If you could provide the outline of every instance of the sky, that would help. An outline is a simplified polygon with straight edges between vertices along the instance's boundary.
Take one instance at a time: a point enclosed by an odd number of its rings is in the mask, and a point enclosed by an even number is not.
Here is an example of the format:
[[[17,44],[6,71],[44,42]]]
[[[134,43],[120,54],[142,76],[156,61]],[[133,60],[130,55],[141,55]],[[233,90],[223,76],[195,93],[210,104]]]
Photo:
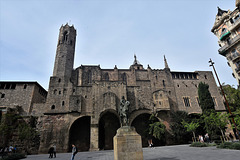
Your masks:
[[[52,76],[59,32],[59,28],[67,23],[74,26],[77,31],[74,68],[84,65],[99,65],[103,69],[113,69],[116,64],[119,69],[128,69],[134,60],[135,53],[138,61],[146,68],[148,63],[152,69],[164,69],[164,64],[163,55],[165,55],[169,66],[172,71],[192,72],[197,71],[213,71],[208,62],[210,58],[215,62],[215,66],[221,82],[227,84],[237,86],[237,81],[233,78],[231,69],[227,64],[226,58],[218,54],[218,38],[210,31],[214,24],[218,6],[224,10],[235,10],[235,0],[0,0],[0,81],[36,81],[48,91],[49,78]]]

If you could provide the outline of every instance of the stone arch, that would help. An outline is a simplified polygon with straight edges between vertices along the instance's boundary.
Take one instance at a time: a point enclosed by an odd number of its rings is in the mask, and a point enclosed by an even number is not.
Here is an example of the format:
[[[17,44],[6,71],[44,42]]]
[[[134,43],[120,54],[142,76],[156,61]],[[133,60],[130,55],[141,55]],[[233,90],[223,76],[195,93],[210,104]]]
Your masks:
[[[133,114],[131,118],[130,125],[134,127],[135,127],[136,131],[140,136],[141,134],[142,141],[142,145],[143,147],[147,147],[148,145],[148,140],[149,138],[146,131],[148,127],[148,121],[151,115],[151,111],[149,110],[138,110],[140,111],[135,111],[137,112]],[[160,141],[156,139],[153,136],[152,140],[153,138],[153,143],[155,146],[159,146],[160,145]],[[159,118],[158,119],[159,121]]]
[[[113,138],[116,134],[117,129],[120,128],[120,121],[119,116],[116,111],[112,109],[109,109],[104,111],[100,114],[99,123],[99,149],[102,150],[104,149],[105,150],[113,149]]]
[[[138,116],[141,114],[145,113],[150,114],[152,113],[152,111],[147,109],[141,109],[143,110],[139,110],[132,112],[129,118],[129,125],[131,126],[132,125],[132,121]]]
[[[67,150],[71,151],[71,145],[74,144],[76,145],[79,151],[88,151],[90,147],[90,128],[91,120],[90,116],[84,116],[75,120],[72,124],[69,130],[69,149]]]
[[[118,97],[117,97],[115,93],[111,92],[107,92],[102,95],[103,105],[105,109],[116,109],[117,111],[117,106],[119,105],[119,101],[120,101]]]

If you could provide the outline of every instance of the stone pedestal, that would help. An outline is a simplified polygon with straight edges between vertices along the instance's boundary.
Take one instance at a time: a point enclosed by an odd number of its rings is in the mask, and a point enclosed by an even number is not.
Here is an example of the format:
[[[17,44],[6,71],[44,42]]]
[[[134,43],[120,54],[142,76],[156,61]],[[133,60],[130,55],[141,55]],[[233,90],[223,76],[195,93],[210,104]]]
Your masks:
[[[117,130],[117,134],[114,137],[114,160],[143,160],[143,156],[142,145],[141,136],[136,132],[134,127],[127,126],[123,126],[125,127],[122,127]]]

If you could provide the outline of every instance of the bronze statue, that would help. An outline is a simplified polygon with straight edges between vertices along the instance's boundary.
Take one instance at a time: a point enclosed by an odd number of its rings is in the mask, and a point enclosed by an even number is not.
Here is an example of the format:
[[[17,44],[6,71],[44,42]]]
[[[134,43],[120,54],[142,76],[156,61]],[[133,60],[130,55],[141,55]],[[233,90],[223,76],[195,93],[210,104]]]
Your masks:
[[[125,100],[124,95],[120,101],[120,105],[118,109],[118,113],[120,117],[121,122],[121,126],[129,126],[129,116],[128,118],[129,114],[129,108],[130,102]]]

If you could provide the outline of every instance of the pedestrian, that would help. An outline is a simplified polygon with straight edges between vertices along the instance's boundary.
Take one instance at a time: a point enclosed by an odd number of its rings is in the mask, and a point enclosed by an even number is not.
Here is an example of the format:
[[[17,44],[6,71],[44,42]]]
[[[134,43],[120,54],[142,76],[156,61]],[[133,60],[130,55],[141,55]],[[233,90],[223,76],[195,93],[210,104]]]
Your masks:
[[[17,146],[15,144],[15,147],[13,149],[13,153],[16,153],[17,151]]]
[[[199,135],[199,140],[202,144],[204,142],[203,137],[202,135]]]
[[[204,138],[207,143],[209,143],[210,142],[208,133],[206,133],[205,136],[205,138]]]
[[[53,148],[53,153],[55,159],[56,157],[56,145],[54,143]]]
[[[74,160],[75,154],[76,156],[78,149],[77,151],[77,147],[73,144],[72,145],[72,153],[71,160]]]
[[[9,147],[9,153],[12,153],[14,148],[13,147],[11,144]]]
[[[48,152],[49,154],[49,158],[53,158],[53,152],[54,148],[52,147],[50,147]]]

